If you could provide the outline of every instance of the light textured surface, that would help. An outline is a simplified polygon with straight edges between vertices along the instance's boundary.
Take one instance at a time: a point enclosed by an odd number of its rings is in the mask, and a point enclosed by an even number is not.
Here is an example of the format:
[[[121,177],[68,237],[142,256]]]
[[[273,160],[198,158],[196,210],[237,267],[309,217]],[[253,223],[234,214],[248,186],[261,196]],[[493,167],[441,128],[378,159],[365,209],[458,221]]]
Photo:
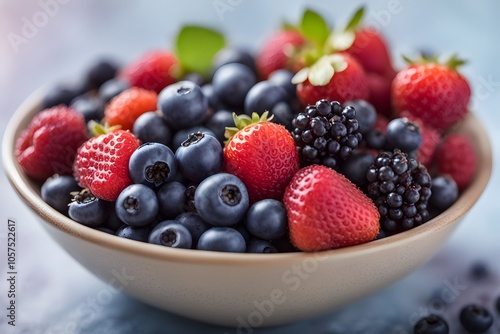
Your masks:
[[[2,134],[7,121],[15,109],[31,92],[42,84],[76,78],[92,60],[101,55],[110,55],[125,63],[149,48],[171,46],[171,40],[180,24],[193,22],[213,26],[225,31],[232,43],[242,45],[256,45],[284,18],[294,22],[304,7],[309,6],[320,11],[340,26],[361,1],[266,1],[147,1],[62,1],[58,8],[52,6],[53,15],[15,50],[9,40],[9,33],[20,34],[26,20],[32,21],[44,7],[40,3],[60,3],[48,0],[29,2],[0,0],[0,130]],[[4,311],[0,311],[0,332],[25,333],[237,333],[236,329],[216,327],[193,322],[155,309],[111,289],[93,276],[61,250],[49,237],[10,188],[4,175],[0,172],[0,296],[0,310],[4,310],[6,288],[5,271],[5,238],[7,218],[15,219],[18,226],[18,315],[16,329],[6,327]],[[254,329],[252,333],[412,333],[410,324],[427,311],[444,312],[453,327],[457,325],[458,309],[469,301],[489,302],[500,293],[498,254],[500,250],[497,211],[499,179],[494,169],[490,184],[483,196],[439,254],[428,263],[401,281],[370,297],[321,317],[279,328]],[[444,54],[458,53],[470,61],[463,69],[473,87],[473,111],[484,121],[492,139],[494,156],[498,149],[500,119],[496,110],[500,104],[500,70],[497,63],[498,47],[496,41],[500,25],[495,13],[500,12],[500,4],[492,0],[479,2],[465,1],[370,1],[368,21],[380,25],[393,48],[393,55],[410,54],[417,49],[431,50]],[[471,263],[478,260],[484,261],[495,274],[480,283],[470,282],[468,273]],[[219,16],[214,3],[232,3],[230,10]],[[500,325],[500,316],[496,314],[496,327]],[[457,327],[451,333],[460,333]]]

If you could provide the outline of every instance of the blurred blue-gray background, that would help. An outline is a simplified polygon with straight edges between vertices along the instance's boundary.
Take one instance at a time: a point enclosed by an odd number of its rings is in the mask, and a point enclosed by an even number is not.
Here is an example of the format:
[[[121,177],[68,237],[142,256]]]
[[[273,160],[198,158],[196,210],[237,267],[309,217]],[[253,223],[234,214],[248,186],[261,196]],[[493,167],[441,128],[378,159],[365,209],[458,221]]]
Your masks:
[[[236,0],[135,1],[75,0],[50,0],[30,1],[0,0],[0,131],[2,135],[13,112],[32,91],[44,84],[76,80],[93,61],[102,56],[112,57],[123,64],[136,58],[146,50],[154,48],[171,48],[173,38],[182,24],[194,23],[213,27],[224,32],[232,44],[246,46],[253,49],[284,20],[296,22],[306,7],[321,12],[333,25],[343,27],[351,14],[364,1]],[[95,303],[98,293],[108,288],[67,255],[48,236],[36,222],[34,216],[14,193],[2,172],[0,176],[0,269],[0,310],[4,310],[7,287],[4,279],[6,224],[8,217],[18,221],[18,315],[16,328],[6,325],[5,311],[0,311],[0,333],[236,333],[235,329],[221,328],[194,322],[150,307],[117,292],[105,303]],[[490,184],[480,200],[436,257],[406,278],[370,297],[318,318],[279,328],[255,329],[253,333],[412,333],[412,323],[425,312],[443,313],[453,327],[451,333],[458,333],[458,310],[469,301],[481,301],[493,309],[492,301],[500,292],[499,235],[500,231],[497,206],[500,186],[499,174],[494,170]],[[500,81],[498,32],[500,28],[500,2],[492,0],[471,1],[393,0],[368,1],[367,22],[381,29],[387,38],[397,65],[401,67],[400,54],[414,55],[420,49],[447,55],[455,52],[470,61],[463,69],[473,88],[472,110],[482,119],[488,130],[496,153],[500,136],[500,118],[497,110],[500,103]],[[491,274],[477,282],[471,278],[470,267],[481,262]],[[453,301],[442,301],[440,293],[453,283],[462,284]],[[80,317],[82,307],[96,307],[92,317]],[[500,330],[500,316],[497,312],[493,334]]]

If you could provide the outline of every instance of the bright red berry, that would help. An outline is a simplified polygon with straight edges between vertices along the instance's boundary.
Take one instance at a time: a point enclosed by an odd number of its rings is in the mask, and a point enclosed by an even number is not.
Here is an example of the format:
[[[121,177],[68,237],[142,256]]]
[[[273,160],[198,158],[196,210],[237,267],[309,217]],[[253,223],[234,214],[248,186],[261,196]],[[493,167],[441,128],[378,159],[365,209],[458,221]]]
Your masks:
[[[367,73],[375,73],[391,81],[397,73],[393,68],[391,59],[386,42],[380,32],[373,28],[367,27],[368,28],[363,28],[357,31],[354,41],[350,48],[345,51],[357,59]]]
[[[157,108],[157,94],[153,91],[135,87],[132,87],[122,92],[110,101],[110,102],[105,109],[105,121],[111,126],[120,125],[123,130],[132,130],[134,124],[137,118],[143,114],[150,111],[155,111]]]
[[[264,113],[261,118],[254,116],[254,123],[242,116],[236,119],[236,127],[231,130],[236,133],[229,139],[224,149],[224,162],[226,171],[239,177],[247,188],[251,203],[268,198],[281,200],[286,187],[293,176],[299,169],[299,158],[292,135],[281,125],[264,120],[268,113]]]
[[[473,144],[467,136],[458,134],[451,134],[442,141],[436,152],[436,158],[438,173],[441,175],[448,175],[452,177],[460,190],[465,189],[470,183],[474,177],[477,165],[477,156]]]
[[[345,177],[337,172],[325,166],[311,165],[300,170],[293,178],[287,188],[283,200],[287,211],[290,236],[293,245],[303,251],[317,251],[354,245],[374,240],[379,231],[379,213],[373,202]]]
[[[467,80],[455,69],[464,62],[459,60],[455,56],[444,65],[433,62],[425,61],[422,63],[414,63],[409,66],[397,74],[392,84],[392,102],[396,112],[399,113],[405,111],[409,112],[431,126],[438,130],[444,130],[461,119],[463,119],[468,112],[468,106],[471,94],[471,91]]]
[[[140,58],[129,64],[121,71],[119,76],[126,80],[133,86],[155,91],[158,93],[165,87],[175,82],[176,80],[176,73],[178,62],[174,54],[170,52],[162,50],[154,50],[146,53]]]
[[[55,174],[66,175],[71,174],[73,163],[77,149],[88,138],[86,125],[83,116],[73,109],[63,106],[56,106],[38,113],[33,119],[26,130],[22,132],[16,143],[15,152],[16,157],[19,164],[28,175],[38,180],[43,180]]]
[[[299,46],[305,43],[305,39],[298,31],[292,30],[285,30],[277,33],[268,38],[256,58],[256,65],[258,73],[262,79],[267,79],[271,73],[279,69],[292,68],[291,57],[294,52],[294,48]]]
[[[374,106],[378,113],[389,117],[392,115],[391,96],[391,91],[392,79],[388,79],[378,74],[374,73],[366,73],[367,82],[369,93],[369,97],[368,101]]]
[[[313,65],[309,70],[309,74],[308,78],[298,83],[296,89],[298,98],[303,106],[314,103],[322,99],[326,99],[332,101],[337,101],[343,103],[349,100],[361,99],[368,100],[368,89],[366,75],[360,64],[351,56],[345,53],[337,53],[333,62],[342,63],[331,65],[334,67],[339,66],[341,70],[334,71],[329,81],[325,84],[315,84],[311,83],[311,75],[316,75],[312,72],[325,72],[324,66],[328,66],[322,58],[317,62],[323,62],[319,66]]]
[[[98,198],[109,201],[115,201],[122,190],[132,183],[128,168],[130,157],[139,145],[139,141],[131,132],[120,130],[116,131],[94,137],[85,142],[78,150],[74,166],[74,175],[81,186],[87,189]]]

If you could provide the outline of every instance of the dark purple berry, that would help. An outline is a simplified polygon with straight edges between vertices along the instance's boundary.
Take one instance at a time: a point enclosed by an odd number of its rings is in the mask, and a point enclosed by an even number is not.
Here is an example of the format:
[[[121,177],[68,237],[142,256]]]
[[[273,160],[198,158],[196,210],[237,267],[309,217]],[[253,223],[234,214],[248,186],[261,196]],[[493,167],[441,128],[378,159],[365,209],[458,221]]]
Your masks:
[[[419,127],[415,124],[411,122],[406,118],[398,118],[391,120],[387,126],[387,131],[386,135],[387,141],[391,149],[399,149],[406,153],[412,152],[418,149],[422,142],[422,138],[421,133]]]
[[[192,247],[192,237],[188,229],[174,220],[167,220],[159,223],[151,232],[148,238],[148,242],[151,243],[161,245],[168,247],[177,248],[183,248],[188,249]]]
[[[463,327],[468,331],[472,333],[483,333],[487,331],[491,327],[493,323],[493,317],[491,313],[487,309],[479,305],[471,304],[466,306],[461,310],[460,315],[460,321]]]
[[[154,112],[146,112],[137,118],[133,126],[133,132],[136,137],[141,140],[142,143],[154,142],[169,146],[171,141],[172,136],[172,132],[162,117],[158,113]]]
[[[449,327],[447,323],[444,319],[437,315],[430,315],[417,321],[416,325],[415,323],[413,334],[449,334]]]

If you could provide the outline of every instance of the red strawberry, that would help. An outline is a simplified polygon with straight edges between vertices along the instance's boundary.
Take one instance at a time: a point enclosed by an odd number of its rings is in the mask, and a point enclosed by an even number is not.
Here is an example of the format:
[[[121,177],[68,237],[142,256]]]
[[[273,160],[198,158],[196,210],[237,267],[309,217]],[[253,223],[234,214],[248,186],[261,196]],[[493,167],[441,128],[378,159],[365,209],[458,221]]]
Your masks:
[[[290,238],[295,247],[303,251],[317,251],[354,245],[374,240],[379,231],[379,213],[373,202],[345,177],[337,172],[325,166],[311,165],[300,170],[293,178],[286,190],[284,197],[284,204],[287,210]]]
[[[86,188],[97,197],[107,201],[115,201],[122,190],[132,183],[129,173],[128,166],[130,157],[139,145],[139,141],[132,133],[122,130],[116,130],[116,131],[94,137],[85,142],[78,150],[74,166],[74,176],[82,187]]]
[[[133,86],[155,91],[158,93],[165,87],[175,82],[176,80],[176,73],[178,63],[175,55],[167,51],[159,50],[155,50],[147,53],[137,60],[129,64],[121,71],[119,76],[126,80]]]
[[[157,94],[153,91],[135,87],[132,87],[122,92],[110,101],[110,102],[105,109],[105,120],[110,126],[120,125],[123,130],[132,130],[134,123],[138,117],[147,112],[157,110]]]
[[[350,48],[345,51],[354,57],[355,57],[368,73],[375,73],[391,81],[397,73],[393,68],[391,58],[389,54],[387,44],[383,37],[376,29],[369,27],[358,30],[356,33],[354,41]]]
[[[391,97],[391,90],[392,80],[375,73],[368,73],[366,74],[369,92],[369,97],[368,101],[374,106],[378,113],[386,116],[390,118],[392,114]]]
[[[420,63],[413,63],[397,74],[392,84],[392,102],[396,112],[400,113],[406,110],[426,123],[438,130],[444,130],[456,122],[464,118],[468,111],[468,105],[471,95],[471,90],[467,81],[457,70],[458,66],[464,63],[454,56],[445,64],[440,64],[425,59]]]
[[[410,121],[414,123],[419,127],[422,138],[422,142],[420,148],[418,149],[417,160],[429,168],[433,159],[434,153],[439,142],[441,137],[439,132],[433,128],[426,125],[423,121],[408,112],[404,112],[400,114],[403,117],[407,117]]]
[[[71,174],[73,162],[77,149],[87,138],[87,130],[84,118],[81,114],[70,108],[63,106],[56,106],[38,113],[33,119],[26,130],[22,132],[16,142],[15,153],[18,163],[28,175],[38,180],[43,180],[55,174],[67,175]]]
[[[448,175],[452,177],[460,190],[465,189],[470,183],[474,177],[476,171],[477,161],[476,153],[473,145],[468,136],[456,134],[451,134],[440,144],[436,152],[437,167],[439,175]]]
[[[322,99],[344,103],[345,101],[357,99],[368,99],[368,89],[366,76],[364,71],[357,61],[352,57],[345,53],[337,53],[333,55],[324,56],[317,61],[314,65],[309,68],[304,68],[297,73],[293,80],[297,85],[296,89],[298,98],[303,106],[314,103]]]
[[[289,68],[293,65],[289,63],[290,59],[290,56],[293,52],[293,48],[301,45],[305,43],[305,39],[298,31],[292,30],[285,30],[277,33],[268,38],[256,58],[256,65],[258,73],[263,79],[267,79],[270,74],[276,70],[280,69]]]
[[[362,27],[362,23],[364,16],[365,9],[361,6],[354,14],[344,30],[339,32],[335,31],[329,38],[329,46],[336,51],[345,51],[357,60],[366,72],[376,74],[391,81],[397,73],[393,68],[391,59],[387,44],[380,32],[376,29],[372,27]]]
[[[234,116],[236,128],[228,128],[228,135],[234,134],[228,141],[224,149],[225,170],[241,179],[247,188],[251,202],[269,198],[281,200],[286,187],[293,176],[299,169],[299,159],[293,138],[283,126],[266,120],[267,111],[260,118],[255,112],[250,119],[247,115]]]

